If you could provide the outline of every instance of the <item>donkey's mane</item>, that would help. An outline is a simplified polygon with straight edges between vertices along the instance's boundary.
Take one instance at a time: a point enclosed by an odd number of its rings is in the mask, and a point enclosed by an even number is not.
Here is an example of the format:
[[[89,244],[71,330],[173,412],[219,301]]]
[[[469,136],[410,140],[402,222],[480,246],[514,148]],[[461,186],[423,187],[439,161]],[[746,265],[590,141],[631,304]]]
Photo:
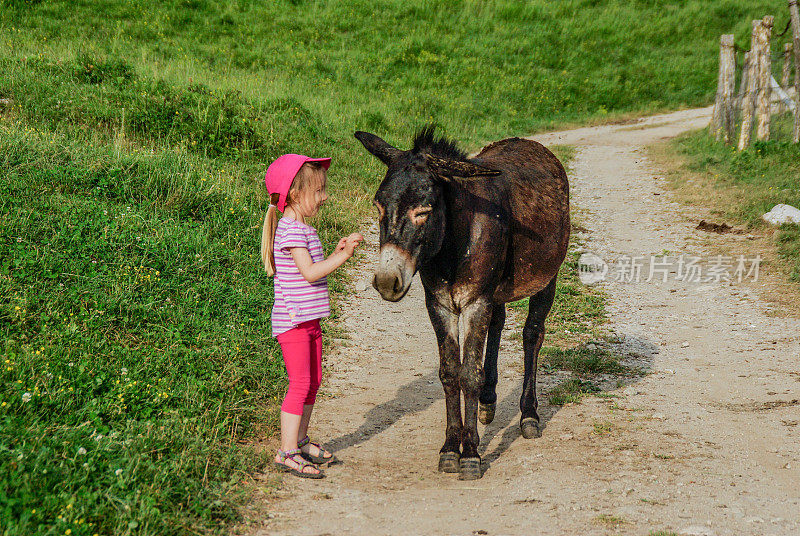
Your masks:
[[[437,126],[430,124],[421,128],[416,134],[413,141],[413,153],[420,153],[424,152],[436,156],[449,159],[463,161],[467,161],[467,154],[461,150],[455,142],[443,136],[437,138],[435,132]]]

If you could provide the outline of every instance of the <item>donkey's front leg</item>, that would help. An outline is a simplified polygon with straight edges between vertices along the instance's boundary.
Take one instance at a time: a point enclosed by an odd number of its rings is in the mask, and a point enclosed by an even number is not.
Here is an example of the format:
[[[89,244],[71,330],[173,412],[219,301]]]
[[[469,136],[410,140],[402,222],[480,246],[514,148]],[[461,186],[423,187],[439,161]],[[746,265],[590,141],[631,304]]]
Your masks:
[[[426,305],[437,339],[440,356],[439,376],[442,383],[445,396],[447,419],[445,442],[441,449],[438,469],[442,472],[454,473],[459,471],[460,450],[462,427],[459,381],[458,374],[460,367],[460,355],[458,325],[458,317],[449,310],[436,301],[435,297],[426,288]]]
[[[481,299],[463,308],[461,315],[462,325],[465,330],[463,360],[459,376],[460,383],[464,396],[464,428],[462,434],[462,453],[459,480],[472,480],[482,477],[478,448],[480,440],[477,427],[478,399],[480,391],[484,384],[483,355],[489,323],[492,316],[492,307],[490,301]]]

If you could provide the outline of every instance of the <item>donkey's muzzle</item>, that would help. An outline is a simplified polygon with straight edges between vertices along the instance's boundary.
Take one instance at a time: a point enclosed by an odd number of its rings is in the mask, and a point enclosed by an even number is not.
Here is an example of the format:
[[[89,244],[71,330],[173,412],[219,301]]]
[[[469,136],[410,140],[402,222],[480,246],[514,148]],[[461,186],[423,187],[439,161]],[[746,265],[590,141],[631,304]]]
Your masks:
[[[387,244],[381,247],[380,259],[373,278],[373,286],[385,300],[395,302],[403,298],[410,286],[415,271],[413,262],[407,252],[392,244]]]

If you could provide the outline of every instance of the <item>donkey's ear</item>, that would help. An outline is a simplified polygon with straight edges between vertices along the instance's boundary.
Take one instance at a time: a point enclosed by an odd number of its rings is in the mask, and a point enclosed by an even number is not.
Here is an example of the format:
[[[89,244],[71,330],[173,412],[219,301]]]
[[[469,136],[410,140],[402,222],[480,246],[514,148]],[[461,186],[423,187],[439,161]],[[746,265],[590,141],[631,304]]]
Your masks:
[[[456,160],[451,160],[425,154],[426,161],[433,172],[444,179],[449,180],[454,178],[463,179],[476,179],[480,177],[500,175],[501,171],[496,170],[479,165],[474,163]]]
[[[361,131],[356,131],[354,135],[364,146],[368,151],[388,166],[403,152],[392,146],[379,137],[373,134]]]

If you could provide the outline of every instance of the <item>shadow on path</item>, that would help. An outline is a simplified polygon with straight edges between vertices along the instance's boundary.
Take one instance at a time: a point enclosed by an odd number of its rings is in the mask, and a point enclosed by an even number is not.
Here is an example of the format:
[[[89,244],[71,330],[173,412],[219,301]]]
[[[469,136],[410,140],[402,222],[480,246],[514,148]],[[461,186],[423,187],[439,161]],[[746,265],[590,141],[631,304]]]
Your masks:
[[[356,430],[330,440],[326,445],[333,453],[365,442],[386,430],[405,416],[424,411],[437,401],[445,399],[438,375],[438,371],[434,370],[399,388],[392,399],[372,407],[364,414],[364,421]],[[522,375],[517,378],[505,380],[516,382],[512,390],[498,402],[495,418],[483,431],[479,449],[486,471],[490,464],[506,452],[514,441],[521,436],[519,425],[519,403],[522,387]],[[658,346],[644,338],[622,335],[619,342],[609,343],[606,347],[619,356],[621,362],[630,368],[646,372],[651,369],[653,356],[659,352]],[[625,385],[638,382],[642,376],[637,374],[624,375],[574,374],[574,377],[591,379],[599,384],[603,393],[618,389],[620,381]],[[549,390],[542,390],[540,378],[538,390],[540,421],[546,434],[546,425],[563,406],[548,404]],[[487,453],[487,446],[500,434],[500,443]],[[444,433],[445,422],[441,422],[440,432]]]
[[[402,418],[407,415],[423,411],[429,407],[437,400],[443,400],[444,396],[438,375],[438,371],[432,371],[399,388],[394,398],[373,407],[365,413],[363,423],[354,431],[326,442],[326,447],[333,452],[353,446],[367,441],[376,435],[386,430]]]
[[[521,374],[512,390],[498,402],[494,421],[486,426],[481,437],[479,452],[482,458],[483,473],[490,468],[491,463],[500,458],[521,435],[519,424],[520,414],[519,403],[522,391],[522,379]],[[606,344],[606,348],[618,356],[622,364],[641,373],[624,375],[594,374],[574,374],[573,376],[597,381],[599,378],[600,392],[611,392],[619,388],[619,381],[625,386],[639,382],[645,373],[651,371],[653,358],[660,350],[658,346],[650,340],[635,336],[623,335],[619,341]],[[544,435],[548,423],[562,407],[561,405],[551,405],[548,400],[551,389],[543,390],[541,386],[541,378],[537,378],[538,410]],[[490,453],[487,446],[501,433],[499,442]],[[524,440],[534,442],[536,439]]]

